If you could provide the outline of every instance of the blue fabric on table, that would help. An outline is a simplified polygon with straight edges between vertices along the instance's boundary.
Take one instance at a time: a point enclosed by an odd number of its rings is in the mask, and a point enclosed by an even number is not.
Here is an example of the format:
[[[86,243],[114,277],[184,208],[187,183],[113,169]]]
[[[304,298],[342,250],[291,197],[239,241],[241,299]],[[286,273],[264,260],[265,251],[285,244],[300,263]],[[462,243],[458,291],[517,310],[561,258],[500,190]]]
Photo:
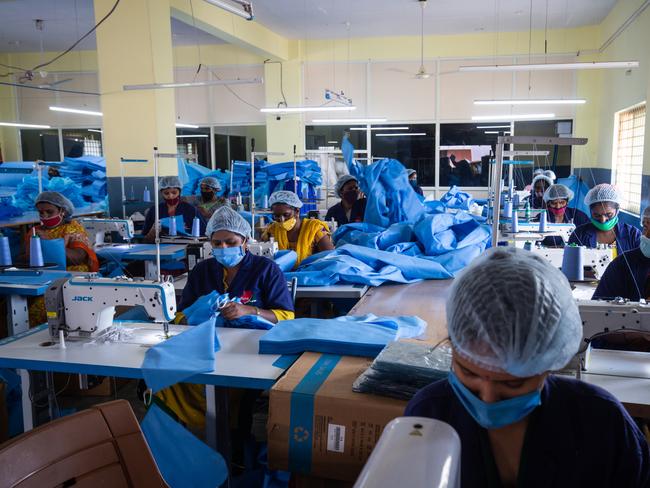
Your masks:
[[[154,402],[149,408],[147,413],[141,424],[142,431],[162,476],[170,488],[219,487],[228,477],[228,468],[222,456],[201,441],[161,409]]]
[[[387,228],[367,223],[351,223],[343,226],[336,231],[333,236],[338,246],[345,244],[353,244],[383,250],[394,245],[399,243],[412,241],[414,236],[411,224],[401,223],[394,224]]]
[[[226,320],[220,314],[216,318],[216,327],[239,328],[247,329],[268,330],[273,328],[274,324],[260,316],[250,314],[242,316],[234,320]]]
[[[18,271],[0,272],[0,283],[26,285],[47,285],[56,279],[70,277],[70,273],[58,273],[45,271]]]
[[[382,317],[368,314],[361,316],[344,316],[331,319],[298,319],[279,322],[276,326],[260,338],[259,347],[260,354],[293,354],[309,351],[332,354],[374,357],[390,342],[403,338],[415,338],[421,336],[426,329],[427,323],[416,316]]]
[[[436,256],[470,245],[476,244],[481,242],[481,236],[485,239],[489,238],[489,230],[480,224],[469,214],[462,212],[454,214],[445,213],[441,214],[427,215],[414,226],[414,232],[419,242],[423,244],[424,248],[425,254],[431,256]],[[477,229],[481,229],[481,232],[474,233]],[[466,240],[470,235],[472,239]]]
[[[444,204],[448,208],[455,209],[459,209],[468,211],[471,204],[473,200],[471,195],[469,193],[461,191],[458,187],[452,186],[449,191],[444,194],[440,199],[440,202]]]
[[[223,318],[220,314],[218,306],[223,300],[227,300],[240,303],[239,297],[230,300],[228,293],[221,295],[215,290],[200,297],[193,303],[183,310],[188,325],[194,325],[202,323],[213,318],[215,327],[243,328],[250,329],[258,329],[267,330],[271,328],[274,324],[260,316],[254,315],[246,315],[230,321]]]
[[[44,263],[53,263],[57,265],[55,269],[65,271],[67,263],[66,257],[65,242],[63,238],[59,238],[55,239],[41,239],[41,246]]]
[[[297,255],[295,251],[291,250],[283,250],[277,252],[274,257],[274,261],[278,266],[282,272],[288,272],[292,270],[295,264],[297,259]]]
[[[214,371],[215,352],[220,348],[216,335],[215,322],[212,318],[200,324],[190,328],[148,349],[141,367],[146,385],[155,392],[180,382],[197,374]]]
[[[176,223],[176,227],[177,235],[184,235],[186,236],[190,234],[185,231],[185,226],[184,217],[181,215],[177,215],[173,217]],[[161,228],[168,230],[166,232],[168,235],[171,224],[172,217],[165,217],[160,219]]]

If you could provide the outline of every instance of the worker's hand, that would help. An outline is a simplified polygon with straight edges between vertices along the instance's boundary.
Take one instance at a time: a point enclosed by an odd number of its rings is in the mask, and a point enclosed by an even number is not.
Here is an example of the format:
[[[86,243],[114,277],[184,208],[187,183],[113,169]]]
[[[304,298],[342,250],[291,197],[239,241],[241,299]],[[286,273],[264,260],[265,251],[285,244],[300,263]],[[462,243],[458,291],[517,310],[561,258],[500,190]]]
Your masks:
[[[255,315],[256,311],[255,307],[250,306],[239,303],[233,302],[228,302],[220,311],[222,316],[227,320],[234,320],[241,317],[245,315]]]
[[[35,230],[36,235],[42,239],[47,239],[48,237],[48,233],[45,229],[37,228]]]

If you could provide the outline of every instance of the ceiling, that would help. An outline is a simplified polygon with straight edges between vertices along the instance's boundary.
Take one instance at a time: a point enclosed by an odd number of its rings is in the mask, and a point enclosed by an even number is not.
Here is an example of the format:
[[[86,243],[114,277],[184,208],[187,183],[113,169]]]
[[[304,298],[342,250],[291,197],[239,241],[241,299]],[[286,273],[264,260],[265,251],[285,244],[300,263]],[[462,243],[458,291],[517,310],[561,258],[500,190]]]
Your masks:
[[[310,39],[392,36],[420,34],[420,8],[417,0],[253,0],[256,21],[289,38]],[[496,31],[525,31],[529,29],[531,2],[534,28],[544,29],[548,4],[548,29],[598,24],[609,12],[617,0],[428,0],[425,12],[425,33],[430,34],[453,34]],[[0,0],[0,52],[32,52],[40,50],[42,40],[44,51],[59,51],[65,49],[92,27],[94,21],[93,0]],[[223,43],[219,39],[180,21],[172,19],[173,44],[178,45]],[[77,49],[95,49],[95,36],[91,35],[79,45]],[[36,17],[44,20],[43,31],[36,30],[34,23]]]

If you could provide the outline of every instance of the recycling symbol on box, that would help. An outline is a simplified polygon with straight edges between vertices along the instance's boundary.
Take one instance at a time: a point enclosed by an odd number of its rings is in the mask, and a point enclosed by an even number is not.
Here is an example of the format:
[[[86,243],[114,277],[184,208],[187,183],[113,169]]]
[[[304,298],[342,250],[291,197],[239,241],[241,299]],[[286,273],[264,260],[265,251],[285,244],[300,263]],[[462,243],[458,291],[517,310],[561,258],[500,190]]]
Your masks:
[[[298,442],[302,442],[306,441],[309,437],[310,434],[308,430],[301,426],[299,426],[294,428],[294,432],[293,436],[295,441]]]

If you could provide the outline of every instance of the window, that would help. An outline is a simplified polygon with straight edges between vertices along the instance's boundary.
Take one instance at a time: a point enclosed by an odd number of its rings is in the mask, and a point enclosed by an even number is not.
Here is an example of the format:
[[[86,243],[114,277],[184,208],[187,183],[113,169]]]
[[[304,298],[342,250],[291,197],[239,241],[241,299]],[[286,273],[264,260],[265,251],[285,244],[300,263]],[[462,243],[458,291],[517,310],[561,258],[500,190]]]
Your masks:
[[[59,142],[59,135],[57,129],[43,130],[37,130],[29,129],[27,130],[20,130],[20,134],[22,151],[22,159],[25,161],[34,161],[38,160],[49,161],[61,161]]]
[[[194,129],[177,129],[177,152],[182,155],[195,155],[197,159],[197,163],[206,167],[211,167],[210,142],[210,129],[205,127]]]
[[[101,129],[62,129],[63,148],[65,157],[98,156],[103,156],[102,150]]]
[[[618,188],[623,199],[622,209],[635,214],[640,214],[644,138],[646,107],[646,102],[620,112],[615,115],[615,130],[613,156],[614,183]]]
[[[439,156],[440,176],[440,187],[450,187],[454,185],[462,187],[485,187],[488,183],[490,160],[493,158],[497,135],[509,135],[510,122],[502,123],[445,124],[440,126],[440,152]]]
[[[356,150],[365,150],[367,139],[365,130],[351,130],[351,125],[305,125],[306,137],[306,151],[317,150],[324,147],[340,149],[342,140],[345,133],[349,133],[349,138],[355,149]],[[355,128],[363,128],[363,125],[355,124]]]

